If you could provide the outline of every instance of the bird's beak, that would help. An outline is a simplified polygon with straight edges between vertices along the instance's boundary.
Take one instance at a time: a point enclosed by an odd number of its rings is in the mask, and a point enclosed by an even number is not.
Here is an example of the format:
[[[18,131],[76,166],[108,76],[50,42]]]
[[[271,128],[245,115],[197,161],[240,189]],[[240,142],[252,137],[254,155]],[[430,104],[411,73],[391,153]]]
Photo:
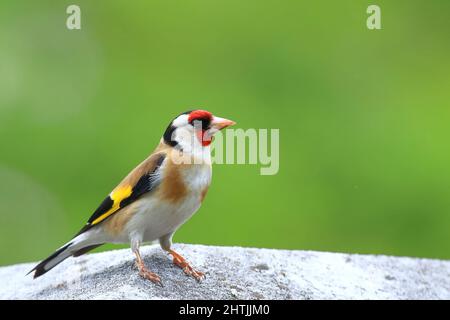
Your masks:
[[[236,124],[234,121],[223,118],[218,117],[214,117],[212,122],[211,123],[211,127],[217,130],[217,131],[221,130],[225,128]]]
[[[221,130],[225,128],[236,124],[234,121],[214,116],[212,122],[211,120],[210,129],[206,131],[203,137],[204,140],[212,140],[214,135]]]

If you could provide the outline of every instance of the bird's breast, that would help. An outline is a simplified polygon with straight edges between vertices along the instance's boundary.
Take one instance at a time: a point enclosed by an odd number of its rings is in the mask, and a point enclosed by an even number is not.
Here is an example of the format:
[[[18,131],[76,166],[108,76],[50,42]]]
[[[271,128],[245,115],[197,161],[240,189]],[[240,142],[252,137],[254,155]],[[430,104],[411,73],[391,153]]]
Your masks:
[[[155,195],[163,201],[175,204],[188,200],[185,198],[198,197],[201,202],[202,195],[211,183],[212,171],[211,165],[206,163],[198,164],[178,164],[168,161],[163,169],[161,183]]]
[[[142,229],[144,241],[152,241],[157,239],[176,230],[194,214],[199,208],[209,186],[211,181],[211,167],[205,164],[181,165],[170,168],[173,164],[167,164],[162,176],[161,183],[155,193],[147,195],[142,199],[140,208],[128,225],[128,230]]]

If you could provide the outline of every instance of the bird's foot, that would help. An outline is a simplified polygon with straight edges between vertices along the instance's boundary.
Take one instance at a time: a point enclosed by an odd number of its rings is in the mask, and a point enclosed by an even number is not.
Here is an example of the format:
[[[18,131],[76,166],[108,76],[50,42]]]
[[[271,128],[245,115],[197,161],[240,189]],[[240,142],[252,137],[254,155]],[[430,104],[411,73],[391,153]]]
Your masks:
[[[162,287],[163,285],[161,281],[161,279],[157,274],[152,272],[146,268],[143,264],[137,263],[136,264],[136,265],[139,271],[139,275],[143,278],[151,281],[156,284],[160,285]]]
[[[205,274],[195,269],[180,255],[172,250],[168,251],[173,257],[173,263],[184,271],[185,274],[194,277],[199,282],[205,279]]]

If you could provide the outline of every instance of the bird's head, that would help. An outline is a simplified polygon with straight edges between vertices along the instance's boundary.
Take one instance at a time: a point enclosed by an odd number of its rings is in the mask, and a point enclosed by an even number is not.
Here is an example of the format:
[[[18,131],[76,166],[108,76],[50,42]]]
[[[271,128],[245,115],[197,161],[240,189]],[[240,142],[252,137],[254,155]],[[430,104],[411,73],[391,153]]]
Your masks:
[[[167,128],[164,134],[163,139],[166,144],[179,147],[183,150],[188,151],[196,147],[208,147],[211,143],[214,136],[217,132],[227,127],[235,124],[235,122],[224,118],[218,117],[205,110],[192,110],[181,114],[172,121]]]

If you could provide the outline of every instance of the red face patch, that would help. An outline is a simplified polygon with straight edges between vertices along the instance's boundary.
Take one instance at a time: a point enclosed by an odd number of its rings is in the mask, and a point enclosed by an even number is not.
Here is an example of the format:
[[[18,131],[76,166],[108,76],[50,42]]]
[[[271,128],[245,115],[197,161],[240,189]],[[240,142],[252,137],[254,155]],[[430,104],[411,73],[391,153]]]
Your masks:
[[[201,130],[203,131],[196,131],[197,139],[201,142],[202,146],[209,146],[212,142],[212,137],[208,140],[206,139],[205,134],[205,130]]]
[[[195,120],[207,120],[211,121],[212,119],[212,114],[209,112],[205,110],[194,110],[196,111],[192,111],[189,115],[188,122],[191,123]]]
[[[212,141],[212,137],[211,139],[207,139],[206,140],[205,133],[209,124],[212,120],[213,117],[211,113],[205,110],[195,110],[190,113],[189,116],[188,120],[191,124],[195,121],[201,121],[202,125],[202,130],[197,130],[196,135],[202,146],[209,146]]]

